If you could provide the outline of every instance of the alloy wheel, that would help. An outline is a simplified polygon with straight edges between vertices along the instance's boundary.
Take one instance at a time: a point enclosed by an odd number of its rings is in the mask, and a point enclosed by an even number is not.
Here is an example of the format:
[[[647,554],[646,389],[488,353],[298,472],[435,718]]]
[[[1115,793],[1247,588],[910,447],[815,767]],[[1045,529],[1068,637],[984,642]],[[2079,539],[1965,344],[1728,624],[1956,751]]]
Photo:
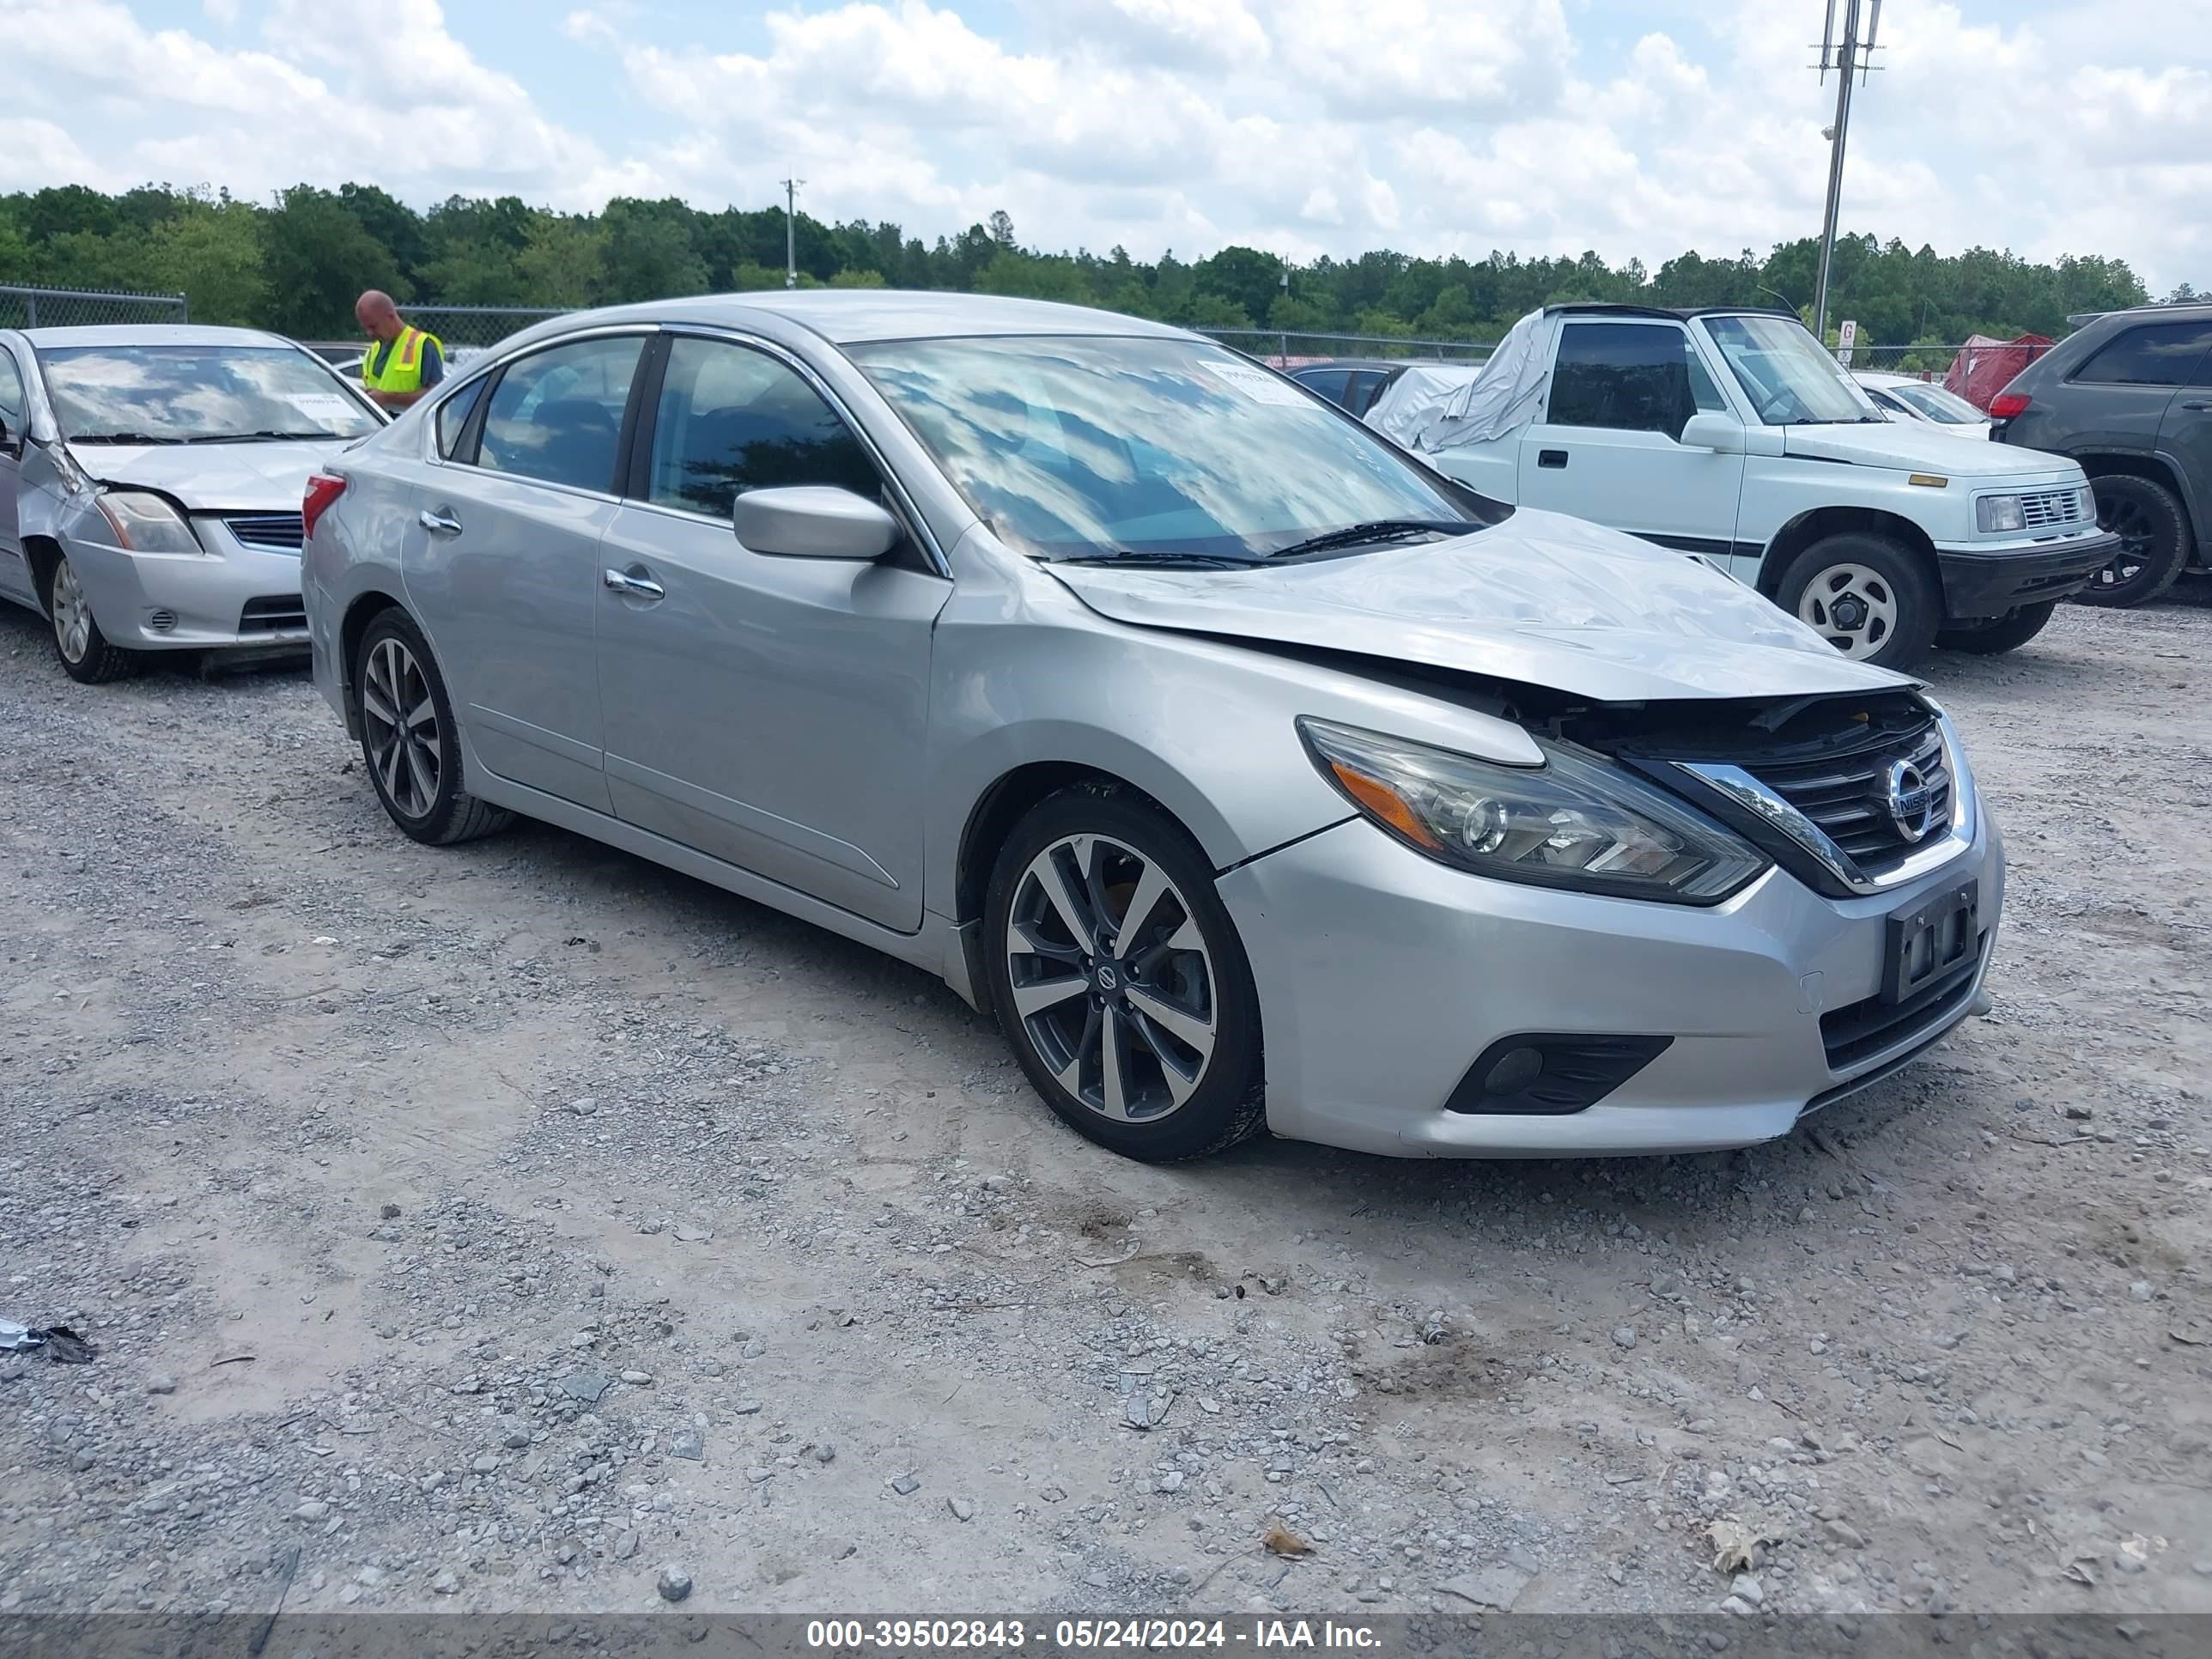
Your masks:
[[[2114,589],[2139,579],[2151,558],[2157,526],[2139,501],[2123,499],[2100,503],[2099,527],[2118,536],[2122,550],[2094,575],[2093,584],[2100,589]]]
[[[1069,1095],[1103,1117],[1121,1122],[1156,1121],[1180,1109],[1203,1082],[1215,1050],[1218,1007],[1213,962],[1192,907],[1158,863],[1124,843],[1102,836],[1076,835],[1057,840],[1036,854],[1016,884],[1004,942],[1015,1013],[1029,1043]]]
[[[1861,563],[1844,563],[1827,567],[1814,575],[1800,597],[1796,615],[1848,658],[1864,659],[1875,656],[1897,628],[1899,605],[1894,588],[1880,573]]]
[[[422,667],[403,641],[386,636],[374,645],[363,675],[362,712],[368,754],[386,799],[396,811],[410,818],[426,817],[436,805],[443,758],[434,700]]]
[[[72,664],[83,664],[89,649],[93,622],[89,604],[69,561],[65,557],[58,562],[52,580],[50,597],[53,626],[58,647],[67,661]]]

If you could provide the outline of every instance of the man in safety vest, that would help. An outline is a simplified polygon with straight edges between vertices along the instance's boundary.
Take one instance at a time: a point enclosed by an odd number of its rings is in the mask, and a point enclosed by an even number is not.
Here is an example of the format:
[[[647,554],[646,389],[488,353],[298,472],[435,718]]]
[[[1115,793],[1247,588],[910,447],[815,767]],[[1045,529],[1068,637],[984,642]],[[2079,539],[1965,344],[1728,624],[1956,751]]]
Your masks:
[[[434,337],[405,324],[389,295],[372,289],[361,295],[355,308],[357,322],[372,341],[362,363],[362,384],[368,397],[385,408],[396,411],[406,408],[441,382],[446,369],[441,344]]]

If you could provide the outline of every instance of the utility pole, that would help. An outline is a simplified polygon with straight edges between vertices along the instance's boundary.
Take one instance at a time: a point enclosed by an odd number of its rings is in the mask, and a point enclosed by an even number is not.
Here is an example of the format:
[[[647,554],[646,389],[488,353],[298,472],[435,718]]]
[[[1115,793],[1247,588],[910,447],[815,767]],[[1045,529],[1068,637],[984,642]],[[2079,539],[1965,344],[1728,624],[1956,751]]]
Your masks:
[[[787,289],[796,288],[795,246],[795,197],[797,189],[805,183],[804,179],[788,178],[782,182],[787,192]]]
[[[1869,72],[1882,0],[1826,0],[1826,16],[1820,64],[1822,85],[1832,69],[1839,74],[1834,122],[1827,132],[1832,146],[1814,304],[1814,332],[1824,344],[1832,259],[1837,228],[1853,83]],[[1859,33],[1863,6],[1869,8],[1864,38]],[[1836,26],[1838,4],[1844,11],[1840,39]]]

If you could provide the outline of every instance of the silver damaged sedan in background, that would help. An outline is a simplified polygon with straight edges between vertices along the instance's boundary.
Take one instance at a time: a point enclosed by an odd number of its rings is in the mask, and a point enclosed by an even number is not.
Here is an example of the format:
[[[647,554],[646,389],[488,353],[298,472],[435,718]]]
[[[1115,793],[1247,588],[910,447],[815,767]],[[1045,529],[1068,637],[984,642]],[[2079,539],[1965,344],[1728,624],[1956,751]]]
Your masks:
[[[533,327],[309,483],[305,592],[319,684],[361,741],[368,775],[393,822],[418,842],[454,842],[526,813],[659,861],[924,966],[997,1018],[1033,1086],[1079,1133],[1132,1157],[1169,1160],[1218,1151],[1257,1129],[1377,1152],[1426,1156],[1662,1152],[1756,1143],[1911,1059],[1975,1008],[2002,904],[2002,854],[1952,724],[1911,680],[1847,659],[1759,596],[1698,562],[1581,521],[1474,495],[1287,380],[1189,333],[1082,308],[949,295],[817,291],[704,298],[577,314]]]
[[[112,681],[143,666],[144,653],[178,650],[301,653],[307,641],[300,594],[301,498],[307,476],[343,444],[380,428],[384,416],[312,353],[276,335],[221,326],[140,325],[0,331],[0,594],[47,617],[62,667],[80,682]]]

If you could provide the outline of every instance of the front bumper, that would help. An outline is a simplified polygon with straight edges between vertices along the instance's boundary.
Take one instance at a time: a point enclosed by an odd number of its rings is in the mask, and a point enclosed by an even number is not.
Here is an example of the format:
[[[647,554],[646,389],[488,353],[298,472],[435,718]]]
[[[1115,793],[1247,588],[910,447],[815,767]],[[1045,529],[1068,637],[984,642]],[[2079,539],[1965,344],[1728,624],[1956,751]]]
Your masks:
[[[2091,576],[2120,552],[2119,538],[2102,532],[2093,535],[1989,548],[1962,546],[1938,547],[1936,556],[1942,582],[1947,617],[1967,620],[2001,617],[2020,606],[2064,599],[2085,586]]]
[[[1258,985],[1265,1031],[1268,1124],[1278,1134],[1389,1155],[1517,1157],[1689,1152],[1746,1146],[1785,1134],[1802,1114],[1887,1074],[1966,1016],[1987,967],[2002,907],[2002,844],[1984,806],[1974,842],[1938,870],[1876,897],[1831,902],[1775,868],[1723,906],[1703,908],[1571,894],[1471,877],[1425,860],[1358,819],[1245,865],[1221,879],[1218,889],[1241,932]],[[1597,1103],[1566,1116],[1450,1113],[1443,1104],[1476,1057],[1498,1039],[1529,1032],[1669,1036],[1669,1048]],[[1970,875],[1979,877],[1984,951],[1971,987],[1832,1064],[1822,1015],[1841,1039],[1846,1011],[1879,994],[1887,919]]]
[[[306,650],[308,636],[301,601],[301,562],[297,554],[243,544],[216,525],[195,521],[206,550],[199,555],[132,553],[91,537],[68,535],[64,545],[102,633],[113,645],[134,650],[253,648]]]

